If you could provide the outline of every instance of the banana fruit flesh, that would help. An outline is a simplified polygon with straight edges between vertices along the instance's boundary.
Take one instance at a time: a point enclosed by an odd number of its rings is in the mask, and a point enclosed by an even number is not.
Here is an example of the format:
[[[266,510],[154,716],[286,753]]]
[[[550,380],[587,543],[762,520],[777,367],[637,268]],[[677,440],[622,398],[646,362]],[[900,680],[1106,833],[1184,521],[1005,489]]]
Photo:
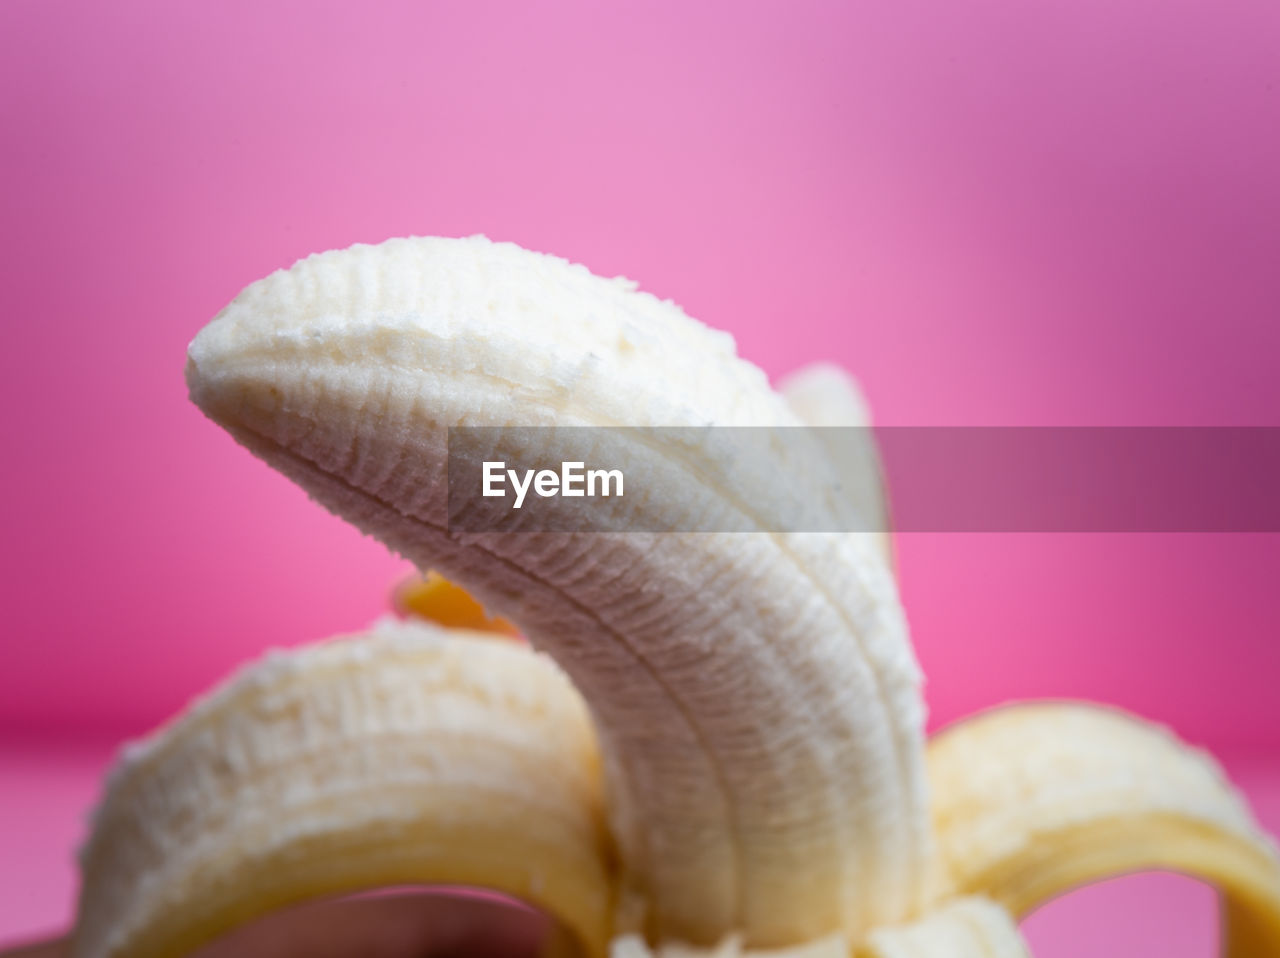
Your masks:
[[[1013,919],[1008,911],[986,898],[964,897],[951,901],[917,921],[874,930],[851,958],[1025,958],[1029,953]],[[849,944],[840,934],[784,949],[755,951],[744,948],[739,938],[733,936],[711,949],[669,944],[652,951],[641,940],[631,937],[616,940],[610,958],[773,958],[850,958]]]
[[[903,926],[876,930],[869,937],[866,945],[857,951],[855,958],[1025,958],[1030,954],[1010,912],[985,897],[958,897],[915,922]]]
[[[597,533],[456,533],[447,528],[447,429],[451,426],[865,425],[868,416],[851,379],[827,366],[807,370],[775,392],[729,340],[621,280],[605,280],[561,260],[477,238],[400,240],[314,256],[250,286],[191,343],[186,374],[193,401],[248,449],[304,487],[319,503],[476,595],[474,608],[439,583],[404,603],[411,611],[455,625],[480,607],[510,618],[538,649],[440,626],[408,625],[288,654],[245,672],[129,755],[113,775],[87,848],[75,954],[84,958],[175,956],[270,909],[320,895],[400,883],[473,884],[524,897],[553,915],[589,956],[996,958],[1027,954],[1015,921],[1044,899],[1083,882],[1147,866],[1186,869],[1225,889],[1229,955],[1246,958],[1280,954],[1280,862],[1239,799],[1207,759],[1141,721],[1085,705],[1022,705],[979,716],[925,744],[920,683],[883,537],[872,534],[629,533],[709,513],[750,515],[759,501],[881,521],[888,515],[873,448],[831,447],[827,456],[843,492],[833,499],[824,477],[791,473],[784,449],[775,478],[746,492],[706,445],[670,443],[646,450],[666,495],[615,502],[615,530]]]
[[[713,944],[733,932],[755,947],[781,946],[838,931],[858,937],[874,922],[912,912],[929,855],[920,680],[891,573],[861,537],[826,534],[451,534],[446,530],[448,426],[785,426],[801,424],[757,368],[736,357],[731,340],[621,280],[604,280],[562,260],[475,238],[395,241],[314,256],[249,287],[191,343],[187,374],[193,401],[249,449],[302,485],[312,497],[424,568],[435,568],[517,623],[533,644],[555,657],[588,701],[600,733],[611,797],[611,821],[625,872],[618,926],[651,938]],[[706,447],[654,449],[646,462],[669,480],[663,497],[618,499],[617,528],[684,528],[681,516],[752,510],[752,502],[807,502],[820,497],[786,460],[749,501]],[[578,450],[537,449],[553,459],[584,459]]]

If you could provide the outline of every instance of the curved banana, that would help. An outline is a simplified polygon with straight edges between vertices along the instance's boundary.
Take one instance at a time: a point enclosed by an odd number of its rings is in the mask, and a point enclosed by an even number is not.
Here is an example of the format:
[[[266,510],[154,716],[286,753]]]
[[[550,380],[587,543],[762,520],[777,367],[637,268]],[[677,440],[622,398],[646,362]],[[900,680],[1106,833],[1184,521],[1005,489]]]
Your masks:
[[[833,529],[855,514],[887,516],[874,450],[828,445],[826,465],[781,444],[774,477],[733,476],[710,439],[658,440],[610,429],[592,431],[608,456],[640,456],[664,494],[617,499],[603,515],[614,524],[600,533],[455,532],[447,520],[447,428],[460,425],[502,426],[502,448],[584,459],[579,439],[525,433],[514,426],[860,425],[868,420],[852,380],[827,367],[804,372],[778,393],[718,335],[624,281],[601,279],[563,261],[475,238],[406,240],[314,256],[249,287],[191,343],[187,371],[192,399],[239,440],[330,508],[414,560],[472,588],[482,605],[441,579],[401,603],[454,625],[500,609],[565,670],[518,644],[457,638],[414,624],[268,661],[216,692],[130,757],[113,777],[86,852],[76,943],[78,958],[170,956],[273,907],[314,895],[405,882],[485,884],[537,903],[594,954],[624,958],[1013,958],[1027,953],[1014,921],[1045,898],[1085,881],[1144,867],[1180,868],[1215,882],[1226,892],[1229,955],[1259,958],[1280,953],[1280,870],[1275,853],[1213,764],[1156,728],[1099,708],[1048,704],[993,711],[944,732],[925,748],[920,683],[892,576],[875,536],[836,534],[631,533],[713,515],[759,530],[765,515],[828,518]]]
[[[82,858],[83,885],[72,954],[77,958],[174,958],[262,914],[306,899],[397,884],[462,884],[492,888],[536,904],[574,934],[591,956],[605,952],[615,883],[604,822],[595,736],[581,698],[551,660],[520,645],[414,624],[384,624],[369,633],[265,658],[209,694],[175,722],[131,750],[113,771]]]
[[[986,894],[1020,917],[1044,901],[1081,884],[1134,871],[1157,869],[1185,872],[1220,887],[1225,899],[1225,954],[1234,958],[1262,958],[1280,953],[1280,858],[1210,756],[1186,746],[1164,729],[1118,711],[1091,705],[1049,702],[1007,706],[965,720],[931,740],[927,759],[935,795],[935,826],[951,894]]]
[[[920,680],[891,574],[864,537],[828,534],[632,533],[635,528],[688,528],[689,517],[719,515],[759,522],[761,508],[837,517],[848,505],[781,452],[776,472],[745,489],[707,441],[647,448],[632,432],[592,431],[611,455],[643,459],[665,494],[616,499],[616,533],[452,534],[447,527],[448,426],[792,426],[801,424],[757,368],[736,357],[731,338],[691,320],[673,305],[559,259],[476,238],[399,240],[314,256],[248,287],[190,344],[187,376],[193,401],[247,448],[302,485],[311,496],[423,567],[437,568],[518,624],[533,644],[554,656],[587,700],[599,729],[611,794],[610,815],[625,873],[618,929],[709,946],[735,932],[751,947],[782,946],[839,931],[854,939],[876,923],[898,920],[915,910],[929,851]],[[581,446],[528,448],[557,460],[583,460]],[[505,440],[518,450],[547,439],[508,429]]]

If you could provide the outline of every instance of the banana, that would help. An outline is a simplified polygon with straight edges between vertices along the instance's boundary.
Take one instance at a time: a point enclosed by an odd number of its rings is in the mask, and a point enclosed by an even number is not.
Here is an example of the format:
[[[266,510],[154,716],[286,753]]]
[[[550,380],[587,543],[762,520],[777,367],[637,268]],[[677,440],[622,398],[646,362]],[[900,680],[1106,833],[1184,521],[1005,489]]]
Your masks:
[[[386,623],[368,633],[269,657],[245,669],[146,741],[129,749],[114,769],[82,857],[83,885],[72,951],[74,958],[174,958],[262,914],[309,898],[398,884],[464,884],[488,887],[536,904],[574,934],[588,954],[603,954],[610,924],[614,870],[604,821],[598,748],[585,706],[558,666],[524,646],[421,624]]]
[[[745,489],[705,440],[639,449],[633,432],[591,431],[613,456],[643,460],[662,495],[615,499],[614,533],[450,533],[447,527],[447,429],[451,426],[800,426],[759,369],[736,357],[732,341],[622,280],[605,280],[565,261],[478,238],[401,240],[313,256],[248,287],[191,342],[187,370],[191,398],[253,453],[301,484],[312,497],[424,568],[436,568],[511,620],[564,668],[587,700],[599,730],[610,794],[611,821],[624,871],[618,930],[708,946],[735,932],[751,947],[783,946],[841,931],[850,937],[913,912],[929,855],[920,680],[891,573],[864,537],[832,534],[635,534],[630,528],[690,528],[691,517],[729,514],[758,523],[761,506],[836,517],[847,505],[781,451],[777,471]],[[581,446],[520,447],[547,438],[512,429],[505,434],[516,449],[564,460],[587,459]]]
[[[601,429],[594,452],[643,461],[661,494],[613,500],[602,533],[454,532],[446,497],[449,426],[501,426],[501,448],[583,460],[580,433],[532,435],[513,426],[863,425],[869,420],[852,379],[828,367],[811,368],[773,392],[759,370],[736,357],[732,342],[622,280],[603,280],[561,260],[474,238],[402,240],[314,256],[248,287],[190,345],[186,375],[193,401],[251,451],[304,487],[315,500],[416,562],[449,575],[400,596],[404,608],[452,624],[493,624],[485,608],[510,616],[536,648],[412,622],[267,660],[215,692],[125,758],[112,776],[85,852],[75,944],[77,958],[171,957],[273,908],[315,896],[407,881],[482,885],[527,899],[554,916],[587,955],[617,958],[1009,958],[1028,954],[1015,922],[1033,906],[1077,884],[1144,867],[1184,869],[1224,889],[1230,958],[1264,958],[1280,953],[1280,861],[1241,800],[1207,757],[1141,720],[1087,705],[1029,704],[977,716],[925,743],[919,677],[882,535],[759,532],[770,516],[888,519],[874,448],[824,444],[829,475],[798,445],[779,444],[777,475],[742,479],[729,471],[704,427],[689,441]],[[636,533],[631,528],[679,528],[707,515],[743,519],[747,533]]]
[[[935,827],[951,893],[987,895],[1020,917],[1044,901],[1081,884],[1124,873],[1152,869],[1179,870],[1217,885],[1224,895],[1225,954],[1234,958],[1252,958],[1280,954],[1280,859],[1212,758],[1185,745],[1164,729],[1115,710],[1078,703],[1034,703],[1000,708],[969,719],[933,738],[927,757],[935,796]]]
[[[814,428],[834,467],[844,493],[871,536],[876,547],[891,567],[895,566],[892,539],[888,532],[892,525],[883,472],[871,427],[871,417],[869,407],[856,381],[845,371],[832,363],[818,362],[792,373],[779,383],[779,390],[792,410],[806,425]]]

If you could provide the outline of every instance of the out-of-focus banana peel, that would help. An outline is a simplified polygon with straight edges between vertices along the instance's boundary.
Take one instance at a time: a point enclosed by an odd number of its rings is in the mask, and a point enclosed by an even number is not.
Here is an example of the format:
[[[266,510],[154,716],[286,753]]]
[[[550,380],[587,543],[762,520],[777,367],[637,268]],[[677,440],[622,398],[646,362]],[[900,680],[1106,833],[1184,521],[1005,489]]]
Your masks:
[[[1114,709],[1084,703],[1040,702],[1001,707],[963,721],[932,738],[927,752],[934,797],[934,822],[946,875],[947,895],[986,895],[1020,918],[1044,902],[1081,885],[1122,874],[1148,870],[1178,871],[1214,884],[1223,895],[1224,954],[1230,958],[1258,958],[1280,955],[1280,858],[1241,797],[1209,755],[1186,745],[1166,729]]]
[[[399,584],[393,592],[393,607],[401,614],[426,620],[447,628],[458,628],[513,637],[520,635],[518,627],[508,619],[491,614],[466,590],[433,571],[423,575],[410,577]]]
[[[853,376],[838,366],[827,362],[818,362],[802,368],[783,378],[777,386],[791,409],[806,426],[813,427],[833,466],[847,497],[875,540],[879,551],[896,575],[897,571],[896,547],[893,534],[891,503],[880,454],[876,446],[869,406]]]
[[[315,899],[389,886],[454,885],[488,888],[536,905],[573,932],[589,956],[605,953],[616,879],[604,817],[598,749],[585,704],[553,661],[526,646],[422,623],[386,621],[370,633],[275,655],[246,668],[127,755],[114,769],[82,858],[83,881],[73,953],[76,958],[174,958],[272,911]]]

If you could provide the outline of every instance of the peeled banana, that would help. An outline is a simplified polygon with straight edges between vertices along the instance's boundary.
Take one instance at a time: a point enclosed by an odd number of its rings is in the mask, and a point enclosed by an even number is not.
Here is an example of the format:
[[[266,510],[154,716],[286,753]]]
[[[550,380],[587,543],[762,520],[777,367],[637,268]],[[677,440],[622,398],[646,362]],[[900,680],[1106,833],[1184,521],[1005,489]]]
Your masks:
[[[739,496],[723,465],[698,447],[652,449],[648,462],[671,480],[666,495],[616,500],[618,532],[451,535],[447,527],[447,431],[449,426],[787,426],[801,423],[757,368],[736,357],[731,340],[621,280],[605,280],[562,260],[475,238],[397,241],[314,256],[247,289],[194,339],[186,371],[193,401],[244,445],[302,485],[318,502],[384,541],[419,566],[437,569],[519,624],[533,645],[554,656],[590,704],[603,745],[612,825],[624,872],[618,919],[620,930],[708,945],[737,932],[750,944],[771,948],[839,931],[857,938],[877,920],[912,914],[929,854],[920,681],[892,577],[872,546],[858,537],[823,534],[635,534],[629,528],[679,527],[678,515],[753,509],[753,502],[795,499],[809,479],[783,460],[753,501]],[[542,434],[512,431],[512,442],[542,440]],[[581,459],[581,454],[538,449],[550,458]]]
[[[853,381],[828,367],[809,370],[776,393],[731,341],[621,279],[605,280],[563,260],[478,238],[397,240],[314,256],[248,287],[191,342],[186,372],[191,398],[213,420],[322,504],[415,562],[440,572],[520,627],[534,648],[413,624],[278,657],[247,671],[127,756],[112,777],[87,848],[74,952],[81,956],[174,956],[271,908],[322,894],[413,882],[484,885],[530,900],[557,918],[587,955],[1000,956],[1026,954],[1015,920],[1046,897],[1113,872],[1148,866],[1184,868],[1219,883],[1228,892],[1229,955],[1280,954],[1280,860],[1209,761],[1141,722],[1083,705],[1015,707],[961,724],[926,747],[921,683],[883,538],[873,533],[637,533],[707,514],[759,520],[760,501],[818,511],[838,527],[852,509],[879,523],[888,515],[873,448],[827,452],[841,492],[786,457],[747,494],[709,444],[667,442],[643,450],[664,495],[615,499],[606,532],[457,532],[448,525],[448,428],[502,426],[510,443],[533,442],[518,426],[785,426],[866,424]],[[416,612],[453,623],[458,596],[444,589],[416,593]]]

